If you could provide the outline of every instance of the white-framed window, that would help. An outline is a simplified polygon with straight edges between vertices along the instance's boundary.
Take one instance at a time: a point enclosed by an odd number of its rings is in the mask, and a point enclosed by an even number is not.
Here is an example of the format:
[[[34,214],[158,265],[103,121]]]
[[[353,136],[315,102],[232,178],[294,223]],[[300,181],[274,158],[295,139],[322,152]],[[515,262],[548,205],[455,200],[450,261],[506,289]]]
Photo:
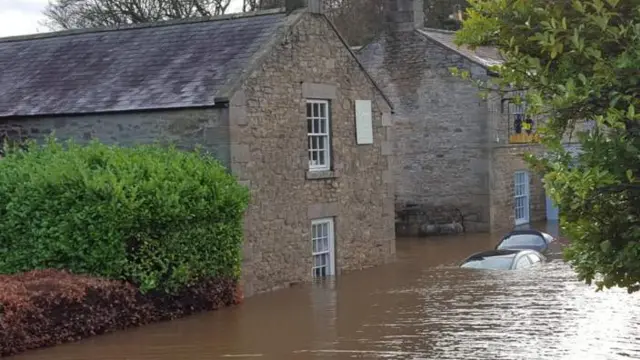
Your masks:
[[[334,222],[333,218],[325,218],[325,219],[312,220],[311,229],[312,251],[313,262],[312,267],[312,274],[314,278],[318,278],[335,275],[335,253],[334,249],[335,243]]]
[[[326,171],[331,169],[330,134],[330,124],[329,101],[323,100],[307,100],[306,104],[308,139],[309,171]]]
[[[514,203],[515,221],[515,225],[520,225],[530,223],[529,214],[529,201],[530,197],[529,180],[529,174],[525,171],[517,171],[514,175]]]

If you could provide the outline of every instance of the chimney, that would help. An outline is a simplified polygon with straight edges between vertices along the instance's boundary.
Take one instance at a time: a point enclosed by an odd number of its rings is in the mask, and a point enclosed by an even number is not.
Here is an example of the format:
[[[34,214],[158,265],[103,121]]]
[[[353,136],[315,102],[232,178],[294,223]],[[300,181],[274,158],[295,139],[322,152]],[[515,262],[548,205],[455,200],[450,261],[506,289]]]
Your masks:
[[[323,13],[323,0],[286,0],[285,5],[287,13],[289,13],[295,10],[302,8],[306,6],[309,12],[314,13]]]
[[[396,32],[412,31],[415,29],[424,27],[424,0],[386,0],[385,7],[385,21],[389,30]]]

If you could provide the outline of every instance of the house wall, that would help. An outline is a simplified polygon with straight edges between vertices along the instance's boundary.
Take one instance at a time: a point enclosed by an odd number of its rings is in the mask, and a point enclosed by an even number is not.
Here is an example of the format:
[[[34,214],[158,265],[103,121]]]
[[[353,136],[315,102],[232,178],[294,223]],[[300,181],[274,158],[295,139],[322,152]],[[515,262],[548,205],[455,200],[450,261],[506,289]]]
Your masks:
[[[232,140],[232,171],[250,186],[252,198],[245,220],[245,242],[243,272],[245,296],[312,279],[311,223],[314,218],[335,217],[336,266],[339,273],[380,264],[392,259],[395,251],[393,200],[393,180],[388,168],[392,162],[390,140],[392,132],[388,106],[380,97],[355,60],[322,16],[308,13],[286,34],[286,41],[277,43],[257,70],[253,72],[242,87],[231,99],[230,112]],[[307,133],[305,99],[309,97],[327,99],[331,102],[333,170],[319,176],[308,173]],[[356,145],[354,102],[358,99],[373,101],[373,145]]]
[[[464,230],[455,222],[463,222],[465,231],[488,231],[490,222],[490,192],[489,188],[490,150],[488,145],[490,130],[487,103],[479,97],[477,87],[469,81],[453,77],[450,73],[450,66],[469,70],[477,79],[486,76],[486,70],[469,61],[455,52],[429,40],[416,32],[409,31],[384,34],[376,41],[368,45],[359,52],[359,56],[367,68],[380,83],[394,104],[395,115],[394,120],[395,135],[394,148],[396,161],[393,168],[396,185],[396,206],[398,214],[398,235],[416,235]]]
[[[541,154],[543,148],[539,145],[506,145],[504,146],[496,146],[492,149],[491,172],[491,232],[503,232],[512,230],[515,226],[515,202],[514,175],[516,171],[527,171],[529,175],[530,202],[530,223],[546,220],[546,205],[545,192],[542,180],[542,176],[530,170],[523,158],[525,153]]]
[[[205,109],[195,109],[141,112],[117,113],[94,115],[61,116],[0,119],[0,134],[4,134],[10,138],[17,139],[31,138],[37,140],[42,140],[54,131],[56,137],[63,140],[72,138],[79,142],[87,142],[91,139],[95,138],[105,143],[127,146],[152,143],[157,141],[174,143],[178,148],[191,149],[200,144],[204,151],[209,152],[225,165],[229,165],[230,150],[229,143],[228,108],[207,108]]]

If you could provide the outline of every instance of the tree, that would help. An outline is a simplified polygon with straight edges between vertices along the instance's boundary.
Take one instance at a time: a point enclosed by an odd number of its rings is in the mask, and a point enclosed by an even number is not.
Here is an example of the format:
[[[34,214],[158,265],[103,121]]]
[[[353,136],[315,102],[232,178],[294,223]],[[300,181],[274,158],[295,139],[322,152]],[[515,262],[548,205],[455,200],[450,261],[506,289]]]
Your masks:
[[[243,0],[243,12],[255,11],[268,9],[282,7],[284,6],[285,0]]]
[[[425,22],[426,27],[451,30],[458,30],[460,25],[459,21],[455,18],[459,10],[461,14],[466,9],[467,5],[467,0],[424,0]]]
[[[542,141],[551,155],[544,158],[526,157],[532,167],[544,175],[546,189],[560,208],[562,228],[572,242],[564,254],[580,278],[589,284],[595,282],[598,290],[618,286],[632,292],[640,290],[640,148],[640,71],[640,0],[470,0],[463,26],[457,34],[458,45],[493,45],[500,50],[506,60],[502,65],[494,67],[501,77],[484,86],[506,91],[525,89],[529,113],[546,116],[546,122],[542,130]],[[561,144],[561,138],[579,127],[589,121],[594,127],[589,131],[578,131],[577,136],[582,148],[581,154],[572,158]]]
[[[44,12],[46,19],[43,24],[53,30],[98,27],[116,27],[121,25],[154,22],[163,20],[178,19],[202,16],[212,16],[224,14],[230,4],[230,0],[51,0]]]

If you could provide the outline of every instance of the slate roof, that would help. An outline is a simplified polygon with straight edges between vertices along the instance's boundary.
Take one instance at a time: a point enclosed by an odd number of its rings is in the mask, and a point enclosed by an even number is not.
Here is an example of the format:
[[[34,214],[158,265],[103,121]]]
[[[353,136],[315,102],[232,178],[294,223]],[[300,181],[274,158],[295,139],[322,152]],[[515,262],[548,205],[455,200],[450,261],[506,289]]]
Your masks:
[[[456,52],[474,62],[482,66],[486,67],[503,64],[503,59],[499,52],[496,48],[485,46],[477,47],[474,51],[466,47],[460,47],[454,43],[455,32],[437,29],[422,28],[416,30],[421,34],[432,40],[437,42],[446,47]]]
[[[72,31],[0,39],[0,117],[63,114],[72,114],[214,105],[216,100],[224,101],[229,85],[237,79],[253,58],[285,22],[287,15],[280,11],[269,11],[250,15],[220,17],[136,26],[118,29],[103,29]]]

